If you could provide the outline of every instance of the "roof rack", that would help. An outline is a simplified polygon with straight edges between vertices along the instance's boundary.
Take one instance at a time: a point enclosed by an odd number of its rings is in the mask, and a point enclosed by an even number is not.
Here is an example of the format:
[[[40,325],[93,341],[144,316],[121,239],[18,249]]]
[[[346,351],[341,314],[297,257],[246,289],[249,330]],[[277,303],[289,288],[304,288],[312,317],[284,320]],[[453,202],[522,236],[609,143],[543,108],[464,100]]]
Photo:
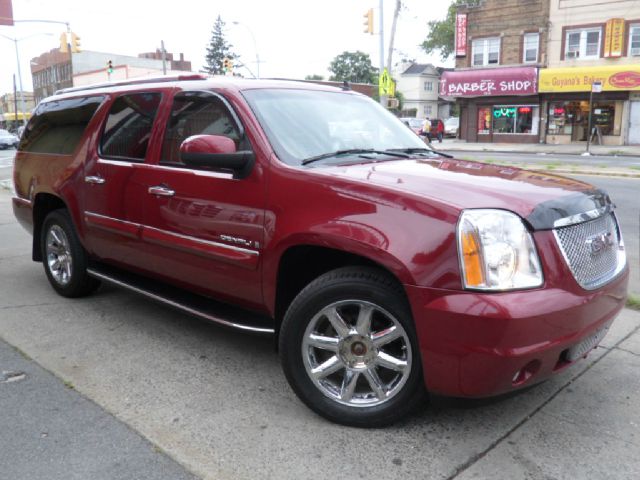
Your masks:
[[[149,77],[126,80],[115,82],[108,82],[83,86],[66,88],[55,91],[54,95],[81,91],[98,89],[108,87],[154,83],[159,83],[179,81],[185,81],[204,80],[208,78],[208,76],[201,74],[190,74],[186,75],[177,75],[154,77]]]

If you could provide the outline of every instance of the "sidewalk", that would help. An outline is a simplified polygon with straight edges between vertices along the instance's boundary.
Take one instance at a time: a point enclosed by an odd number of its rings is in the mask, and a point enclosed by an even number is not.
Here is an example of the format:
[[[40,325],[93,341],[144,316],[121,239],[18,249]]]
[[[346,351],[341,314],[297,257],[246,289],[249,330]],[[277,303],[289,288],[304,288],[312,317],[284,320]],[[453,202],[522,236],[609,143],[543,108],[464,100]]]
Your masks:
[[[586,143],[578,144],[559,145],[545,144],[525,144],[503,143],[478,143],[468,142],[458,139],[444,139],[442,144],[435,142],[434,147],[439,150],[448,151],[481,151],[488,152],[544,154],[581,155],[586,151]],[[590,151],[593,156],[625,156],[640,157],[640,145],[624,146],[613,146],[591,145]]]

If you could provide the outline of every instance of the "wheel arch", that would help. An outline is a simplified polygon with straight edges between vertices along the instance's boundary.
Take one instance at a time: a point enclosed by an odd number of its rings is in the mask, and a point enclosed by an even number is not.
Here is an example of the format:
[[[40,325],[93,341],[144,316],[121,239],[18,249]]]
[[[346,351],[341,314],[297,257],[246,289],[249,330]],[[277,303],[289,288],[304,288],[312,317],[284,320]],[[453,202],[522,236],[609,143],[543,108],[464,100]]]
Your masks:
[[[68,209],[68,207],[62,198],[51,193],[45,192],[40,192],[35,195],[33,203],[33,231],[32,254],[33,261],[42,262],[42,253],[40,247],[40,239],[42,231],[42,226],[47,215],[54,210],[63,209]]]
[[[273,284],[275,287],[273,292],[267,298],[275,320],[276,335],[278,335],[280,325],[288,307],[296,296],[313,280],[323,274],[341,267],[354,266],[367,266],[382,271],[397,283],[408,302],[408,296],[402,284],[410,282],[410,274],[396,258],[383,263],[372,258],[368,255],[326,245],[319,245],[315,243],[302,243],[287,247],[280,255]]]

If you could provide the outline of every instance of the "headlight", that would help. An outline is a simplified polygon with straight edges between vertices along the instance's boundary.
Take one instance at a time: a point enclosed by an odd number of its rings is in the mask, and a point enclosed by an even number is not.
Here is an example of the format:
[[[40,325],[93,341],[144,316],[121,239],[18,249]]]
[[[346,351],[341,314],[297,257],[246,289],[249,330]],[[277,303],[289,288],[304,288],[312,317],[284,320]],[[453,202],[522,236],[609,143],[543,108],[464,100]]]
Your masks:
[[[458,246],[464,287],[469,289],[492,290],[504,290],[541,287],[543,280],[539,258],[531,236],[520,218],[516,214],[503,210],[485,209],[463,210],[458,223]]]

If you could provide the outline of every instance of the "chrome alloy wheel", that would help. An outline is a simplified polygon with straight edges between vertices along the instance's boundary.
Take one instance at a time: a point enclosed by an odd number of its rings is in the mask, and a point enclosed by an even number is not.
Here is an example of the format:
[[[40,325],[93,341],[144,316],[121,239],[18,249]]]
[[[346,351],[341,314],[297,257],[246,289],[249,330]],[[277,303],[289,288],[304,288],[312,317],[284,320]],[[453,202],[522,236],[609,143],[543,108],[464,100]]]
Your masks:
[[[352,407],[371,407],[385,403],[401,391],[411,372],[412,355],[409,337],[399,321],[387,311],[372,303],[359,300],[345,300],[328,305],[312,318],[305,332],[302,347],[302,353],[306,371],[312,381],[323,394],[338,403]]]
[[[68,284],[71,280],[73,261],[71,252],[69,239],[63,229],[58,225],[53,224],[47,232],[46,237],[46,259],[48,267],[52,277],[59,285],[64,286]]]

